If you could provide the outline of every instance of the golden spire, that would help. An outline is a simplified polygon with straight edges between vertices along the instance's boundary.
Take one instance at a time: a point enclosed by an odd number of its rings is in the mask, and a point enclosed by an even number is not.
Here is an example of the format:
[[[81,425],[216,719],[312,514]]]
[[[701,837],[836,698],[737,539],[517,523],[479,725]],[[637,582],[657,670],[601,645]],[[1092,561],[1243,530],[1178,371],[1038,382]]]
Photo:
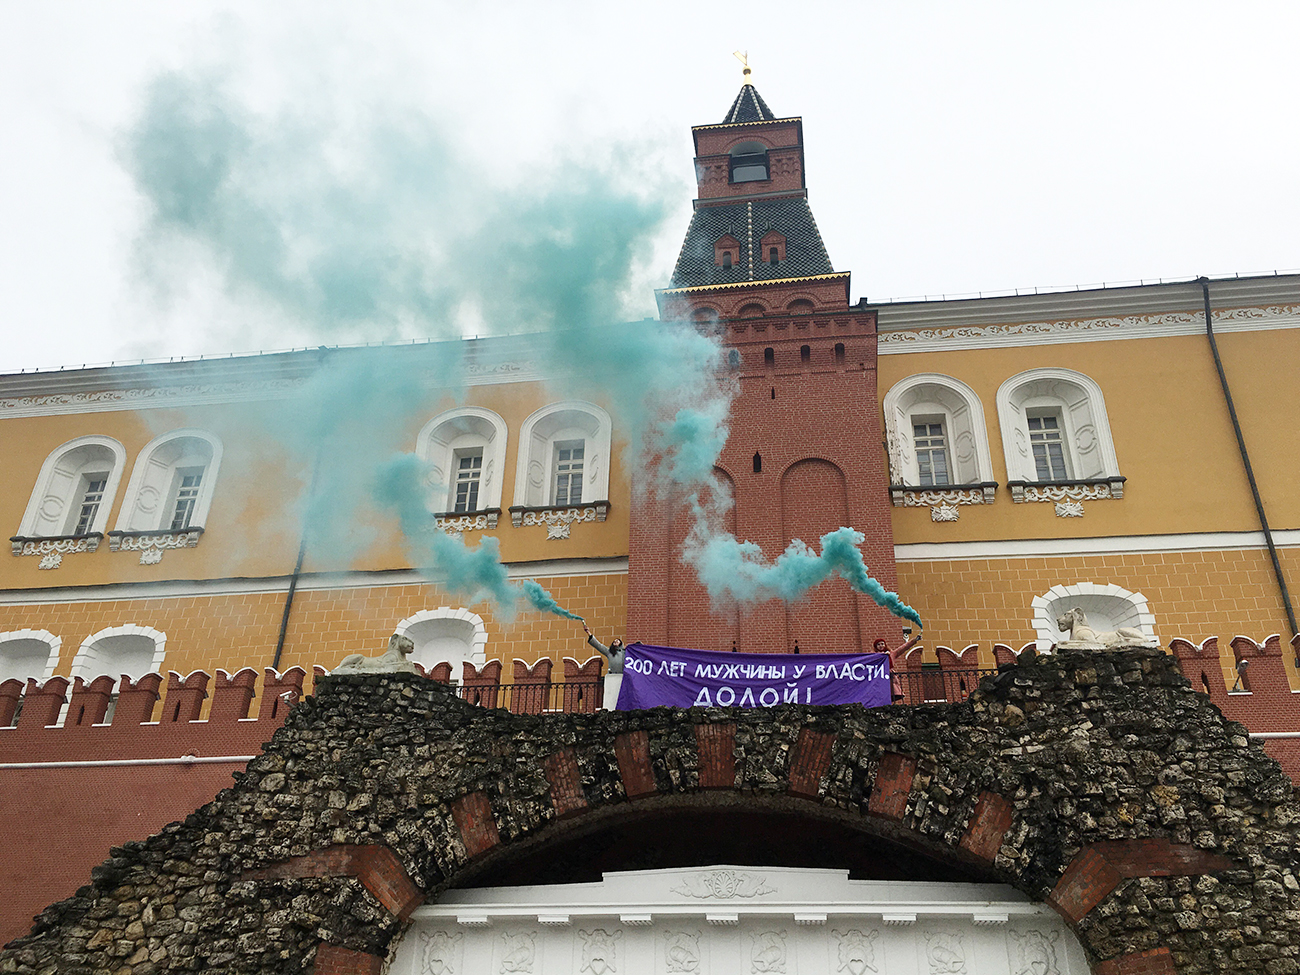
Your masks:
[[[748,62],[748,52],[736,51],[732,54],[743,64],[743,85],[752,85],[752,80],[751,78],[752,70]]]

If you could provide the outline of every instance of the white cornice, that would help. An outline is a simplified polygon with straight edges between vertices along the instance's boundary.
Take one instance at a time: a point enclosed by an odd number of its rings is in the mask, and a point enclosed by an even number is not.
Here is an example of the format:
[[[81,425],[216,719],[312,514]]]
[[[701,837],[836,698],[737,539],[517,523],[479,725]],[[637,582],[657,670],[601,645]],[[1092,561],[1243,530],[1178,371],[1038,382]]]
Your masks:
[[[892,354],[1134,339],[1205,334],[1203,313],[1198,310],[1090,319],[1025,322],[989,325],[962,325],[933,328],[910,328],[888,327],[882,317],[878,325],[878,350],[880,354]],[[1300,328],[1300,304],[1281,306],[1222,309],[1214,311],[1215,332],[1237,332]]]
[[[163,408],[288,399],[326,364],[381,351],[396,356],[436,356],[439,343],[423,343],[414,345],[333,349],[30,373],[0,375],[0,419],[35,416]],[[539,336],[527,335],[446,343],[453,355],[463,357],[453,383],[458,387],[537,381],[545,377],[539,362],[542,352]],[[424,388],[437,389],[449,384],[440,366],[417,367],[425,369]]]
[[[1266,548],[1263,532],[1256,531],[1123,536],[1064,539],[1024,539],[958,542],[896,544],[895,562],[949,561],[979,559],[1066,557],[1100,555],[1243,550],[1260,550]],[[1300,547],[1300,530],[1281,530],[1272,532],[1276,546],[1287,548]]]
[[[291,577],[281,576],[203,580],[181,580],[40,589],[15,589],[0,591],[0,605],[42,605],[202,596],[218,596],[286,591]],[[627,575],[628,559],[624,557],[586,559],[563,559],[511,564],[507,566],[509,579],[542,579],[572,576]],[[429,586],[429,580],[416,570],[395,570],[380,572],[311,573],[300,578],[296,589],[318,591],[414,585]]]

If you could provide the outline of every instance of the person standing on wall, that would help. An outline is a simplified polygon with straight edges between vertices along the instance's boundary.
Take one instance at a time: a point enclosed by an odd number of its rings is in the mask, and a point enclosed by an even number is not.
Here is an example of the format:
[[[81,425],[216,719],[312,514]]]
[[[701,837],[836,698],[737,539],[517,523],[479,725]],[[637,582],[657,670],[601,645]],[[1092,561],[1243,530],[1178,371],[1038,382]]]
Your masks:
[[[622,640],[615,638],[608,647],[597,640],[585,622],[582,627],[587,635],[587,643],[608,660],[608,670],[604,685],[603,710],[615,710],[624,669],[625,647]]]

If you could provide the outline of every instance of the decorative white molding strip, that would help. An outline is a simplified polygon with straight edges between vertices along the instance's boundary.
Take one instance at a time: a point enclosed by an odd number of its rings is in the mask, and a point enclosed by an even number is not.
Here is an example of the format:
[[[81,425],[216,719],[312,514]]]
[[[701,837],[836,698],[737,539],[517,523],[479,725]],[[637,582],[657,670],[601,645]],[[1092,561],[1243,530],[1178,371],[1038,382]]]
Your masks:
[[[42,556],[61,555],[85,552],[96,552],[103,536],[96,533],[83,536],[36,539],[28,538],[11,538],[11,551],[14,556]],[[61,562],[61,558],[48,568],[54,568]],[[45,564],[40,568],[47,568]]]
[[[894,506],[912,507],[935,506],[943,504],[954,505],[989,504],[994,502],[996,485],[965,489],[922,488],[891,485],[891,499]]]
[[[895,558],[897,562],[941,561],[998,558],[1077,557],[1090,555],[1145,554],[1168,552],[1253,551],[1266,549],[1263,532],[1245,531],[1099,537],[959,542],[923,542],[895,544]],[[1283,548],[1300,548],[1300,530],[1273,531],[1275,544]]]
[[[276,592],[285,593],[291,577],[285,575],[250,579],[170,580],[90,586],[0,590],[0,605],[43,605],[125,600]],[[509,579],[541,579],[572,576],[625,576],[629,570],[627,557],[586,559],[560,558],[507,564]],[[299,578],[298,591],[319,591],[417,586],[427,591],[428,579],[415,570],[308,574]]]
[[[570,538],[570,531],[572,523],[593,522],[605,522],[608,511],[608,502],[602,501],[588,507],[531,509],[513,506],[510,510],[513,527],[530,526],[546,526],[548,540],[566,539]]]
[[[109,543],[110,551],[140,551],[139,563],[143,565],[152,565],[161,563],[163,551],[197,547],[204,531],[200,528],[186,531],[133,533],[113,531],[109,533]]]
[[[717,870],[713,872],[686,876],[678,886],[670,888],[672,892],[695,898],[713,898],[726,899],[734,897],[752,897],[775,892],[776,889],[768,884],[764,875],[730,870]]]
[[[978,349],[1201,334],[1205,330],[1203,312],[1190,310],[1154,314],[1086,319],[890,330],[886,320],[878,336],[878,353],[885,354]],[[1215,331],[1251,331],[1300,327],[1300,305],[1214,309]]]
[[[440,516],[435,519],[436,529],[451,534],[462,534],[467,531],[478,530],[491,530],[497,527],[500,512],[495,510],[490,512],[470,515],[460,515]]]
[[[303,378],[284,379],[139,388],[113,389],[8,398],[0,398],[0,416],[16,417],[130,410],[159,407],[171,408],[212,403],[238,402],[284,398],[306,382]]]
[[[1014,503],[1037,502],[1054,502],[1111,499],[1119,499],[1123,497],[1124,482],[1121,478],[1102,484],[1050,484],[1038,485],[1015,482],[1009,483]]]

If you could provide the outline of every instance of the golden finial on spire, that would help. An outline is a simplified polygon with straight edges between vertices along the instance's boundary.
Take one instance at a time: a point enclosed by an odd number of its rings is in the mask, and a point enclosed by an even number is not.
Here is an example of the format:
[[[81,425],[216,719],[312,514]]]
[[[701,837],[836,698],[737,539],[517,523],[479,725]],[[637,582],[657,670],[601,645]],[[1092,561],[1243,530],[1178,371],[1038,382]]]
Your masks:
[[[743,76],[745,85],[751,85],[752,81],[751,76],[752,70],[748,63],[748,52],[736,51],[732,54],[743,64]]]

